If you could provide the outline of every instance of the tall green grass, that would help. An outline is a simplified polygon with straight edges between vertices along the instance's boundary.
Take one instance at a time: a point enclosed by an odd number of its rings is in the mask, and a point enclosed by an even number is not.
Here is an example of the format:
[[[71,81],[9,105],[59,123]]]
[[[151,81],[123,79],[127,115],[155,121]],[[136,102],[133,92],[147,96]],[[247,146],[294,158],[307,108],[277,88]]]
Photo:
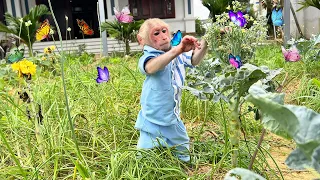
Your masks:
[[[77,56],[71,55],[66,57],[64,70],[65,81],[72,121],[74,125],[75,135],[83,160],[79,161],[68,122],[67,111],[65,107],[63,88],[60,77],[40,70],[32,82],[32,91],[35,102],[41,105],[44,118],[41,126],[44,150],[40,148],[35,136],[34,123],[28,120],[26,113],[26,104],[21,101],[17,94],[19,86],[17,81],[12,81],[0,94],[0,128],[1,132],[0,145],[0,179],[77,179],[81,178],[102,179],[188,179],[211,179],[222,178],[226,172],[232,168],[230,156],[232,151],[229,141],[229,120],[230,113],[226,104],[222,102],[218,103],[200,101],[188,92],[184,92],[181,103],[182,111],[182,118],[186,124],[191,141],[191,147],[190,151],[191,163],[182,163],[172,155],[173,148],[157,148],[153,150],[136,150],[136,144],[140,133],[133,128],[140,106],[139,101],[144,77],[136,67],[140,53],[129,58],[111,57],[97,60],[92,56]],[[262,127],[259,122],[253,119],[253,113],[247,111],[247,104],[243,104],[241,112],[241,119],[246,138],[241,137],[239,160],[239,166],[247,168],[252,154],[256,146]],[[277,46],[265,46],[258,49],[254,63],[275,68],[282,67],[293,77],[299,78],[305,74],[299,63],[285,63]],[[266,159],[270,157],[267,144],[264,142],[252,169],[270,179],[281,178],[278,170],[274,169]],[[110,73],[110,82],[98,84],[94,81],[97,76],[96,66],[108,66]],[[313,106],[318,106],[317,101],[312,101],[306,97],[296,99],[298,103],[305,102]],[[301,96],[307,92],[301,91]]]

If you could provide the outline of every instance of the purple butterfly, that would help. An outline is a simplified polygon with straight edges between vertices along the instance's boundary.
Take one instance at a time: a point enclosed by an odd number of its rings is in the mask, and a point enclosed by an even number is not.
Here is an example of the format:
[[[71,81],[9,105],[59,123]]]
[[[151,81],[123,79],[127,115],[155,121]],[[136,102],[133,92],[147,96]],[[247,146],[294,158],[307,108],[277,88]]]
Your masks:
[[[241,61],[240,56],[237,55],[236,57],[231,54],[229,54],[229,62],[232,66],[236,68],[240,68],[242,66],[242,62]]]
[[[282,45],[281,49],[282,47],[282,52],[286,61],[295,62],[300,60],[301,58],[301,57],[298,50],[295,46],[292,46],[290,49],[286,50]]]
[[[103,69],[99,67],[97,67],[98,75],[97,79],[96,80],[97,83],[108,82],[109,78],[109,71],[107,67],[103,67],[105,68]]]
[[[229,17],[232,22],[241,27],[244,27],[245,23],[246,25],[246,20],[244,16],[243,18],[243,13],[240,11],[239,11],[236,13],[231,10],[229,10]]]

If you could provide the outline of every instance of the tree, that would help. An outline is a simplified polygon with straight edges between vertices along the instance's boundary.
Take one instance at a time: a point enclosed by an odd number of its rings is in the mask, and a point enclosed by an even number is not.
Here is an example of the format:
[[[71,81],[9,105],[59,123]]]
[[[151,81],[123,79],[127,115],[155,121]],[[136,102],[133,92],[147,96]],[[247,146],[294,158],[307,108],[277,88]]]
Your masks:
[[[216,15],[223,14],[221,13],[225,12],[226,8],[232,1],[233,0],[202,0],[202,4],[210,11],[210,17],[213,19],[214,23],[216,19],[215,16]]]

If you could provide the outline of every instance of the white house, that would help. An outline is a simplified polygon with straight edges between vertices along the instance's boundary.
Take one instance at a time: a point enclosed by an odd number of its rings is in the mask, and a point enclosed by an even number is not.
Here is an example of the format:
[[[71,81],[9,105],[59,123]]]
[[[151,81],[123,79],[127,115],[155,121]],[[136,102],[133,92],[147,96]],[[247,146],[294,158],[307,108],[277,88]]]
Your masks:
[[[113,6],[120,10],[125,6],[129,6],[131,12],[136,20],[156,17],[162,19],[169,24],[172,32],[179,30],[188,33],[195,33],[195,21],[193,5],[193,0],[51,0],[54,12],[60,27],[63,30],[67,28],[65,18],[67,15],[69,20],[68,25],[72,30],[72,37],[83,38],[76,23],[76,19],[84,19],[95,32],[99,32],[98,28],[99,26],[97,12],[97,1],[103,1],[104,7],[100,7],[100,10],[105,11],[105,16],[106,20],[114,20]],[[44,4],[48,6],[48,0],[0,0],[0,21],[4,21],[3,13],[8,12],[16,17],[21,17],[27,14],[34,5]],[[95,35],[89,38],[99,37],[99,33],[95,33]],[[65,32],[62,30],[62,36],[65,37]],[[49,16],[49,21],[53,23]]]

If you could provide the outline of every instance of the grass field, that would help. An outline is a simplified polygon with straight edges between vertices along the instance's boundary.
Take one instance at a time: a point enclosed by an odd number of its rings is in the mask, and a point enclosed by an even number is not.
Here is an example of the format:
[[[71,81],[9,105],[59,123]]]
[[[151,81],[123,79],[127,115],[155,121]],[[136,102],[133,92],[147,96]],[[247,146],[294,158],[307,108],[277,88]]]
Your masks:
[[[142,85],[145,77],[138,71],[137,62],[142,53],[137,53],[125,58],[121,55],[113,55],[104,59],[85,54],[79,56],[75,55],[67,55],[64,64],[64,75],[65,83],[64,85],[58,63],[54,71],[38,67],[36,75],[32,79],[29,84],[18,78],[14,72],[7,70],[2,83],[0,95],[0,179],[149,179],[222,179],[227,171],[232,169],[230,156],[232,149],[228,141],[230,111],[225,102],[200,101],[188,91],[184,91],[181,104],[182,110],[182,118],[186,125],[191,141],[191,163],[180,162],[172,153],[175,149],[169,148],[162,148],[151,150],[137,150],[136,146],[139,132],[133,128],[140,107],[139,103]],[[286,92],[286,103],[306,106],[320,113],[320,88],[309,82],[313,78],[320,79],[319,71],[320,67],[319,61],[289,63],[284,61],[280,46],[276,44],[270,44],[258,48],[250,64],[265,65],[272,69],[279,68],[284,68],[282,72],[276,79],[280,83],[287,76],[282,92]],[[295,145],[292,141],[285,140],[277,136],[267,133],[252,169],[267,179],[305,179],[316,177],[312,172],[306,171],[293,172],[283,165],[283,159]],[[245,135],[241,134],[239,161],[238,167],[247,168],[263,128],[260,122],[255,120],[253,112],[246,112],[248,105],[243,105],[241,117],[242,125]],[[108,67],[110,74],[109,82],[97,84],[95,80],[97,76],[96,66],[103,67]],[[31,103],[23,102],[18,93],[23,91],[27,86]],[[66,98],[68,103],[66,107]]]

